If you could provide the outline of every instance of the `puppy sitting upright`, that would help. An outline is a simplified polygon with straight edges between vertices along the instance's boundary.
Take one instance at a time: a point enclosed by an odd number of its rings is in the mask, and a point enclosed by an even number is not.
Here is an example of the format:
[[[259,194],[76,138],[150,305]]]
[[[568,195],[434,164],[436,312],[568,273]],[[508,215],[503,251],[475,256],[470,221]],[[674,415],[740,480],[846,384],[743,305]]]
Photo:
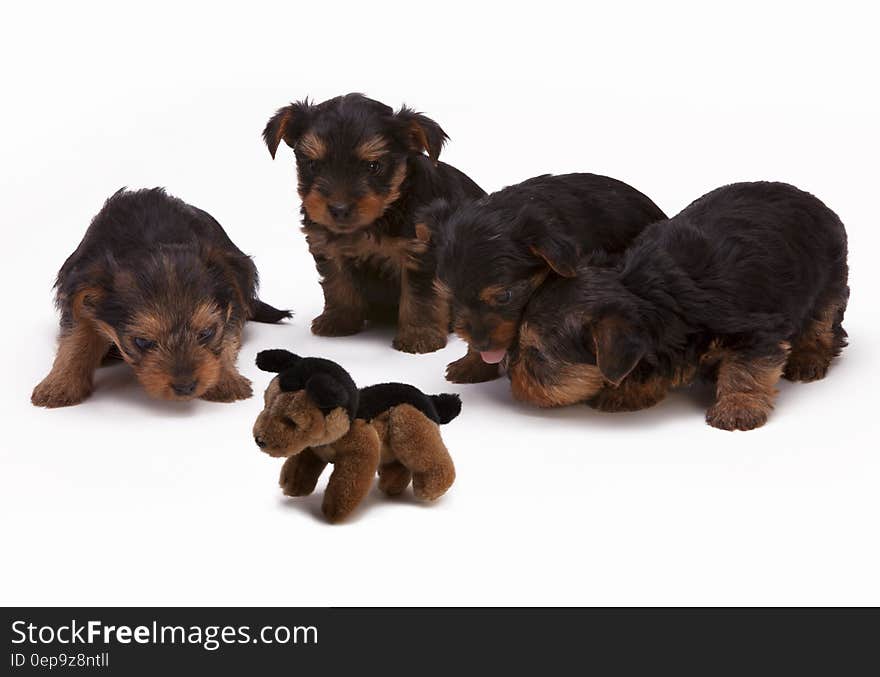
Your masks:
[[[247,319],[273,323],[291,315],[261,302],[256,296],[257,272],[253,262],[232,243],[218,222],[205,212],[167,195],[162,189],[122,191],[113,194],[93,220],[81,243],[60,269],[56,283],[56,301],[61,311],[61,339],[52,371],[33,391],[32,404],[50,408],[78,404],[91,393],[93,373],[110,351],[130,364],[147,392],[156,398],[178,400],[197,398],[227,402],[251,396],[250,382],[235,367],[243,324]]]
[[[580,256],[593,252],[620,253],[645,226],[666,216],[647,196],[619,180],[591,174],[552,175],[535,177],[482,198],[454,207],[439,201],[424,210],[422,217],[439,234],[438,277],[453,299],[454,331],[468,343],[468,354],[447,367],[447,380],[461,383],[472,383],[498,378],[500,364],[516,338],[522,314],[531,296],[547,279],[573,277]]]
[[[262,135],[273,157],[282,140],[294,149],[297,165],[299,194],[302,200],[303,230],[320,275],[325,299],[325,311],[312,322],[312,332],[323,337],[357,334],[367,320],[397,322],[397,333],[392,345],[403,352],[420,353],[435,351],[445,346],[450,324],[448,302],[434,290],[435,265],[429,244],[430,232],[415,221],[415,211],[437,197],[456,201],[486,194],[462,172],[437,160],[447,136],[436,122],[403,106],[396,114],[390,107],[359,94],[348,94],[314,106],[306,100],[280,109],[269,121]]]
[[[615,264],[591,259],[583,262],[575,279],[558,281],[542,292],[529,307],[510,374],[515,396],[547,407],[586,401],[604,411],[629,411],[657,404],[671,388],[702,374],[715,381],[716,397],[705,418],[712,427],[747,430],[764,425],[773,406],[778,378],[807,382],[825,377],[832,360],[847,343],[842,323],[848,297],[847,234],[838,216],[814,196],[784,183],[738,183],[717,189],[697,200],[675,217],[648,227]],[[548,341],[546,326],[552,327],[552,340]]]

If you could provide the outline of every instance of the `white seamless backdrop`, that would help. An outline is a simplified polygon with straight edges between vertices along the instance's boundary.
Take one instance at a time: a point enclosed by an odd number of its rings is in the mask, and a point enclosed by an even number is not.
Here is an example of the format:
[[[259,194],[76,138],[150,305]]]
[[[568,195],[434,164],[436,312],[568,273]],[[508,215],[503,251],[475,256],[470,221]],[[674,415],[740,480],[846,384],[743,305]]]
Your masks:
[[[1,270],[6,315],[0,341],[7,369],[0,395],[4,423],[0,454],[0,604],[880,604],[877,431],[877,266],[878,50],[871,4],[745,2],[721,6],[702,3],[323,3],[249,3],[234,10],[217,3],[22,3],[6,10],[0,42],[4,102],[0,112],[0,213],[6,242]],[[671,214],[717,185],[740,180],[784,179],[816,194],[841,215],[850,235],[852,299],[845,323],[852,343],[824,381],[783,386],[768,426],[750,433],[722,433],[703,424],[706,392],[680,392],[650,411],[608,416],[583,407],[541,412],[512,402],[506,381],[463,387],[444,382],[444,365],[465,350],[456,338],[439,353],[418,357],[392,351],[389,330],[336,340],[312,337],[308,325],[323,305],[314,267],[301,234],[292,153],[283,147],[273,163],[259,136],[273,110],[305,95],[318,100],[357,90],[396,106],[406,102],[438,120],[452,138],[442,157],[490,190],[545,172],[592,171],[629,181]],[[160,186],[215,215],[238,245],[257,260],[265,301],[294,309],[295,318],[282,326],[249,325],[239,363],[259,394],[270,379],[252,364],[257,350],[276,346],[339,360],[362,385],[385,380],[409,381],[429,392],[461,392],[464,413],[443,431],[459,472],[452,491],[434,506],[372,495],[353,520],[331,527],[319,517],[320,496],[285,500],[276,485],[281,463],[258,452],[250,430],[262,402],[169,404],[148,400],[123,365],[100,370],[95,396],[80,406],[50,412],[30,406],[28,394],[52,364],[57,322],[50,293],[53,276],[107,196],[122,186]]]

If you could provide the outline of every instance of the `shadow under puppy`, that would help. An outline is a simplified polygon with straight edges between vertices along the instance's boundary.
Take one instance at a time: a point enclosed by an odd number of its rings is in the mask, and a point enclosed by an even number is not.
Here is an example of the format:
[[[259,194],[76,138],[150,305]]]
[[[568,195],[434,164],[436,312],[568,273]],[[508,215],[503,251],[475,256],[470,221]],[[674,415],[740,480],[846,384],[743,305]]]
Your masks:
[[[321,358],[302,358],[285,350],[265,350],[257,355],[257,366],[263,370],[278,373],[264,393],[265,407],[256,420],[253,430],[255,442],[261,450],[273,457],[288,457],[281,471],[280,485],[287,496],[310,495],[327,463],[335,465],[324,495],[322,511],[331,522],[340,521],[352,512],[368,493],[378,471],[380,488],[387,495],[400,495],[412,481],[414,494],[422,500],[436,500],[448,490],[455,478],[454,464],[441,438],[439,425],[448,423],[460,413],[461,403],[457,394],[426,395],[413,386],[399,383],[386,383],[358,389],[349,374],[337,363]]]
[[[422,212],[421,217],[437,234],[439,284],[452,299],[455,332],[468,343],[468,354],[447,366],[447,380],[470,384],[497,378],[506,353],[515,343],[522,314],[530,298],[547,280],[573,277],[580,257],[596,251],[619,254],[648,224],[666,217],[662,210],[642,193],[617,179],[586,173],[539,176],[505,188],[481,199],[454,205],[439,200]]]
[[[79,246],[60,269],[56,282],[56,303],[61,312],[61,332],[58,351],[50,374],[33,390],[32,404],[48,407],[75,405],[92,392],[94,371],[106,356],[121,358],[131,366],[146,391],[153,397],[171,400],[202,399],[227,402],[251,397],[250,381],[238,373],[235,364],[240,347],[242,330],[245,320],[275,323],[291,315],[257,299],[257,271],[251,259],[236,247],[213,216],[157,189],[130,191],[122,189],[109,198],[93,220]]]
[[[462,172],[438,160],[447,135],[435,121],[406,107],[395,112],[388,106],[359,94],[348,94],[315,105],[303,100],[281,109],[270,119],[262,135],[274,159],[281,140],[294,149],[302,208],[304,233],[321,279],[325,304],[322,314],[311,322],[314,335],[340,336],[358,333],[366,321],[392,322],[398,326],[392,347],[410,353],[430,353],[446,345],[450,322],[448,302],[434,290],[435,266],[428,230],[415,221],[415,211],[439,196],[454,201],[485,195],[484,191]]]
[[[585,402],[604,411],[631,411],[657,404],[671,388],[703,375],[715,381],[716,399],[705,420],[716,428],[748,430],[764,425],[773,406],[779,376],[797,382],[824,378],[831,362],[846,344],[846,333],[841,325],[849,296],[846,231],[838,216],[814,196],[784,183],[759,182],[728,185],[707,194],[669,220],[650,225],[615,264],[596,257],[581,264],[576,279],[556,281],[531,300],[510,371],[513,393],[519,398],[545,407]]]

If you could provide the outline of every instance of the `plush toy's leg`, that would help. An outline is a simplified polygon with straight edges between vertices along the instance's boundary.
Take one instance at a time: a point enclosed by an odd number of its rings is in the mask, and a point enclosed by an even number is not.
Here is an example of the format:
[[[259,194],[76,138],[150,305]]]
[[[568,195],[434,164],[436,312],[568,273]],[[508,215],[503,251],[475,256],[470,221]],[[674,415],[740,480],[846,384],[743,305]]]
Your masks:
[[[411,481],[412,475],[409,469],[399,462],[393,461],[379,467],[379,489],[390,496],[396,496],[402,493],[407,487]]]
[[[389,420],[389,446],[393,455],[413,473],[413,490],[417,497],[426,500],[434,500],[443,495],[452,484],[455,478],[454,464],[443,442],[438,425],[410,405],[399,405],[392,410]]]
[[[286,460],[282,468],[279,483],[285,495],[290,496],[306,496],[313,492],[319,477],[327,463],[311,450],[307,448],[300,453],[290,457]]]
[[[333,445],[335,451],[334,468],[326,489],[322,507],[324,515],[332,522],[340,521],[350,514],[369,492],[378,467],[380,455],[380,440],[375,430],[362,420],[356,418],[347,434]]]

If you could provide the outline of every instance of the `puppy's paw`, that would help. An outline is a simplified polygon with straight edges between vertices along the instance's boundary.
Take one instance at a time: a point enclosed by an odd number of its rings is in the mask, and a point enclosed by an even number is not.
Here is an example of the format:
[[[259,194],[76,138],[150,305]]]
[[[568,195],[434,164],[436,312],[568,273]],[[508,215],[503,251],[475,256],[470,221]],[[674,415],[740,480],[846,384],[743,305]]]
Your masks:
[[[478,383],[490,381],[496,379],[500,376],[500,369],[498,364],[486,364],[478,355],[472,354],[468,354],[460,359],[448,364],[446,370],[446,380],[455,383]]]
[[[830,365],[830,359],[818,353],[806,353],[804,354],[792,354],[789,358],[785,366],[783,375],[787,380],[801,382],[809,382],[822,379],[826,376]]]
[[[236,373],[224,377],[214,386],[205,392],[201,398],[208,401],[219,402],[231,402],[250,398],[253,394],[250,380],[241,375]]]
[[[418,354],[429,353],[444,348],[447,341],[447,336],[444,332],[431,328],[399,328],[397,334],[392,343],[394,349],[404,352]]]
[[[337,311],[326,311],[312,320],[311,332],[317,336],[332,337],[347,336],[356,334],[360,332],[363,326],[363,319],[357,314],[347,314]]]
[[[724,430],[738,430],[747,431],[763,426],[768,418],[769,410],[766,406],[755,403],[753,399],[743,395],[728,395],[720,399],[707,411],[706,420],[709,425]]]
[[[34,389],[31,396],[32,405],[50,408],[55,408],[76,405],[85,400],[91,393],[92,388],[90,383],[82,381],[49,375],[39,384]]]

